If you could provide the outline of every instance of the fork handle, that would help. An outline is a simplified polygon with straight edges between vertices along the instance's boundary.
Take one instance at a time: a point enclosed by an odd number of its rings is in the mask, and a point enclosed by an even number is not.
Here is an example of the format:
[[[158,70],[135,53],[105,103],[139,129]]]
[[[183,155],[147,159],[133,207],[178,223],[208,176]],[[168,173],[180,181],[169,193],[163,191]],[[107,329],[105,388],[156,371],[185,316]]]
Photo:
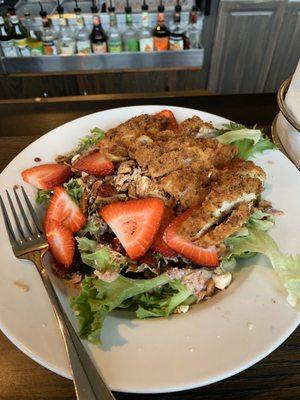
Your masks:
[[[40,251],[27,255],[27,258],[34,262],[39,272],[49,297],[59,324],[60,329],[63,337],[65,346],[69,359],[73,375],[73,381],[77,398],[79,400],[116,400],[112,393],[106,384],[102,375],[98,372],[86,351],[67,316],[54,289],[48,274],[42,263],[42,255]]]

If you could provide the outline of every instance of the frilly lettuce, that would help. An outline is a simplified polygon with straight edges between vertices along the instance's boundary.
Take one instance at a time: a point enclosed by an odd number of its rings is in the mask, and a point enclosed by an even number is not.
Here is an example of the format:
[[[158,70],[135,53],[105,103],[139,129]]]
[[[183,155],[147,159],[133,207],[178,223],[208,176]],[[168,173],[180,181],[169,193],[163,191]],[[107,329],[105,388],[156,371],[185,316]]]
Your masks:
[[[96,240],[100,241],[101,236],[108,230],[108,226],[102,218],[96,214],[95,214],[88,217],[88,220],[84,227],[78,232],[78,236],[82,237],[88,234],[93,238],[97,239]]]
[[[51,192],[52,194],[51,190],[39,189],[38,188],[36,195],[36,200],[35,198],[36,203],[41,204],[48,204],[49,200],[50,202]]]
[[[77,318],[79,327],[79,334],[82,339],[86,339],[93,343],[100,343],[100,333],[103,326],[104,320],[108,313],[119,307],[127,307],[132,304],[132,300],[126,303],[126,300],[131,299],[135,300],[135,297],[159,287],[168,283],[170,279],[166,273],[159,276],[151,279],[132,279],[119,275],[118,278],[111,282],[106,282],[97,278],[85,278],[82,284],[82,288],[78,297],[71,299],[71,306]]]
[[[288,303],[292,306],[296,306],[297,302],[300,298],[300,255],[298,254],[294,256],[282,253],[279,249],[275,241],[270,237],[268,233],[258,229],[248,228],[249,233],[247,236],[233,237],[228,238],[225,243],[230,247],[230,252],[227,256],[227,260],[230,260],[232,256],[238,257],[246,252],[252,252],[264,254],[269,258],[274,269],[286,290],[288,294],[287,299]],[[222,266],[226,269],[226,264]]]
[[[77,237],[78,246],[81,256],[83,262],[89,266],[101,272],[105,272],[111,270],[119,272],[127,263],[126,257],[119,253],[113,250],[108,246],[99,244],[95,241],[89,239],[85,237]]]
[[[217,138],[219,142],[226,144],[233,144],[237,147],[238,151],[238,156],[244,159],[247,159],[251,156],[256,153],[260,153],[268,149],[274,149],[275,146],[268,138],[264,137],[262,131],[258,129],[247,129],[244,125],[232,123],[228,124],[223,124],[224,129],[219,130]]]

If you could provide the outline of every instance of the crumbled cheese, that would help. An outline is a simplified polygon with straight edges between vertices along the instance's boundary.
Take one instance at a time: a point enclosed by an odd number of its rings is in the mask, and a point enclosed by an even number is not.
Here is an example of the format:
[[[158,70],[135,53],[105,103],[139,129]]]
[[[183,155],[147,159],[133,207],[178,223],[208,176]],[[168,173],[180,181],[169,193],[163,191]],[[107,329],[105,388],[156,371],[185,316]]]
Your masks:
[[[224,272],[215,274],[215,272],[212,277],[212,278],[215,284],[215,287],[220,290],[224,290],[227,286],[228,287],[232,280],[232,274],[228,271]]]

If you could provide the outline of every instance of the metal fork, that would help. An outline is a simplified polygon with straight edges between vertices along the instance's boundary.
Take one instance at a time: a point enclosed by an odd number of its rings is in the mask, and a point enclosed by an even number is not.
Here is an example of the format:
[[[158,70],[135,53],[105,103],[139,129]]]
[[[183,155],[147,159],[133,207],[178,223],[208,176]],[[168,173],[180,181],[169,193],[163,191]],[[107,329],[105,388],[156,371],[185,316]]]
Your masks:
[[[44,234],[42,225],[23,187],[21,189],[26,205],[25,209],[15,187],[14,192],[19,210],[23,220],[23,224],[18,216],[10,194],[6,191],[8,200],[16,226],[14,231],[4,203],[0,195],[0,203],[9,239],[14,253],[17,258],[29,260],[34,263],[40,275],[53,307],[64,341],[65,346],[69,359],[73,375],[73,381],[77,398],[80,400],[113,400],[115,398],[102,377],[95,367],[82,344],[63,309],[50,280],[49,276],[43,264],[43,257],[48,249],[48,245]],[[31,218],[27,217],[25,211],[27,207]]]

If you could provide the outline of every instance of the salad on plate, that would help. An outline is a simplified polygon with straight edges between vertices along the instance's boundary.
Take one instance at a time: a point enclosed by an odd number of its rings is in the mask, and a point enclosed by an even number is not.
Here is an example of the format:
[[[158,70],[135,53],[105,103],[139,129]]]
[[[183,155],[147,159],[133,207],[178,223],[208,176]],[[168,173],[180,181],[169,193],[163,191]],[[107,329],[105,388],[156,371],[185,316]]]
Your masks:
[[[92,129],[89,135],[82,138],[77,147],[66,154],[57,156],[55,163],[32,166],[22,172],[23,180],[37,188],[36,202],[45,206],[44,227],[50,250],[54,258],[52,265],[54,273],[79,289],[79,294],[71,299],[70,304],[78,321],[80,338],[99,344],[101,331],[106,316],[115,309],[129,309],[135,312],[136,318],[167,317],[174,313],[186,313],[192,305],[210,298],[228,287],[232,281],[232,271],[240,258],[252,257],[257,253],[266,254],[287,291],[287,300],[294,307],[300,296],[300,255],[292,256],[282,253],[267,231],[274,225],[275,216],[281,213],[262,197],[266,175],[262,168],[249,159],[255,154],[275,147],[260,129],[248,129],[242,125],[231,123],[219,129],[195,115],[179,123],[169,109],[153,115],[143,113],[105,132],[98,128]]]

